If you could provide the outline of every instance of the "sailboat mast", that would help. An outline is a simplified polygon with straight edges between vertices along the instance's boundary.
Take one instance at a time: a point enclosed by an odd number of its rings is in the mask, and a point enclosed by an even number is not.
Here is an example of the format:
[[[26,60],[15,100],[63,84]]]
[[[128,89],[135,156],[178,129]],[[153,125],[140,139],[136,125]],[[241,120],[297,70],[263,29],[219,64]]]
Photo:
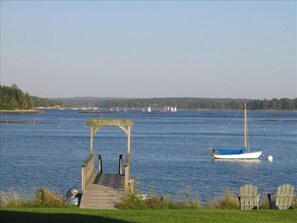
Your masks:
[[[244,105],[244,148],[247,148],[248,146],[247,131],[247,106],[245,102]]]

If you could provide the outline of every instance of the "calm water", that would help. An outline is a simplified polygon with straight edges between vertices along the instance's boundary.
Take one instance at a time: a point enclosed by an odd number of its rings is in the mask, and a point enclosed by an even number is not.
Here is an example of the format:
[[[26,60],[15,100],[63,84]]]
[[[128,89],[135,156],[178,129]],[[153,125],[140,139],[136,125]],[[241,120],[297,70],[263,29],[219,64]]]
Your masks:
[[[86,121],[92,118],[106,117],[113,118],[129,118],[134,120],[135,124],[132,129],[132,142],[131,173],[139,183],[139,188],[145,192],[153,189],[159,194],[176,194],[189,186],[194,193],[198,193],[203,202],[219,196],[229,186],[235,193],[241,185],[248,183],[256,184],[262,193],[274,191],[277,186],[284,183],[289,183],[297,187],[297,113],[289,112],[249,112],[249,142],[251,146],[262,148],[264,155],[258,162],[230,161],[218,162],[213,159],[208,148],[212,146],[225,146],[234,147],[243,145],[243,115],[241,111],[179,111],[175,113],[164,112],[144,113],[140,111],[116,112],[109,114],[83,114],[76,111],[60,111],[48,110],[42,114],[12,115],[0,114],[0,120],[30,121],[43,122],[42,124],[0,124],[1,169],[0,190],[6,190],[13,187],[17,190],[30,194],[38,186],[43,185],[64,195],[70,187],[81,188],[81,164],[87,157],[89,153],[89,129],[86,125]],[[121,130],[115,127],[106,127],[97,133],[95,140],[95,153],[103,155],[104,172],[116,173],[118,166],[118,154],[125,154],[127,139]],[[274,157],[274,162],[269,163],[266,158],[269,154]]]

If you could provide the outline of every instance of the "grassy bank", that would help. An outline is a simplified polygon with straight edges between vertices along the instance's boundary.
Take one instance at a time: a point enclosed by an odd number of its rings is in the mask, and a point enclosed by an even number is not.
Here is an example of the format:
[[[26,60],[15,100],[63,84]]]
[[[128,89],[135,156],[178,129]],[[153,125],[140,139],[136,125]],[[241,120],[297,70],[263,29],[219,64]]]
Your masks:
[[[164,223],[171,222],[195,222],[212,223],[216,222],[225,223],[231,223],[235,222],[246,223],[253,223],[257,222],[262,223],[296,223],[297,215],[297,209],[284,211],[274,210],[247,211],[233,210],[203,209],[174,209],[152,210],[89,210],[74,208],[20,208],[18,209],[0,209],[0,220],[2,223],[11,222],[19,223],[20,222],[33,223],[37,222],[42,223],[55,223],[60,222],[67,223],[86,222],[91,223],[95,222],[106,223],[116,223],[137,222],[150,223],[160,222]]]
[[[173,201],[171,197],[151,195],[149,199],[145,199],[135,194],[126,194],[119,205],[120,210],[100,210],[80,209],[74,206],[68,206],[64,204],[64,198],[58,194],[43,187],[37,188],[32,199],[22,199],[13,189],[6,192],[1,192],[0,201],[0,223],[13,222],[18,223],[22,222],[31,223],[35,222],[44,223],[54,223],[61,222],[66,223],[85,222],[90,223],[94,222],[109,223],[113,222],[118,223],[137,222],[152,223],[159,222],[163,223],[170,222],[201,222],[205,223],[210,222],[231,223],[235,222],[246,223],[252,223],[256,222],[263,223],[280,223],[278,222],[287,223],[296,222],[297,216],[297,209],[291,209],[283,211],[275,210],[269,210],[267,202],[263,202],[259,211],[241,211],[239,205],[238,199],[231,190],[227,189],[221,197],[213,200],[202,206],[200,205],[198,196],[193,196],[191,190],[186,190],[179,193],[177,201]]]

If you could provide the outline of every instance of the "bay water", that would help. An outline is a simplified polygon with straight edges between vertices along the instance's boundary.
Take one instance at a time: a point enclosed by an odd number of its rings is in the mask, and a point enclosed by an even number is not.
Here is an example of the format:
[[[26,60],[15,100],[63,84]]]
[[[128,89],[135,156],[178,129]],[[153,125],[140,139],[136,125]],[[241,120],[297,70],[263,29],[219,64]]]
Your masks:
[[[44,186],[64,195],[71,186],[81,190],[81,164],[89,155],[90,130],[86,123],[91,118],[117,118],[132,119],[136,124],[132,127],[131,148],[131,176],[135,177],[138,189],[144,193],[152,191],[158,194],[164,194],[175,195],[187,188],[191,189],[194,194],[198,194],[202,202],[214,199],[219,196],[228,188],[236,193],[241,185],[249,183],[256,185],[263,196],[267,193],[275,191],[276,187],[284,183],[288,183],[297,188],[297,112],[249,111],[248,116],[249,142],[250,146],[262,149],[263,155],[258,161],[219,161],[213,159],[209,147],[214,146],[237,148],[243,145],[243,111],[181,110],[174,112],[164,112],[154,108],[152,113],[134,110],[100,113],[82,113],[72,110],[46,110],[41,114],[0,114],[0,137],[1,158],[0,167],[0,190],[7,190],[12,188],[23,193],[32,194],[36,187]],[[118,173],[118,156],[127,152],[127,137],[118,127],[104,127],[95,136],[94,144],[96,158],[99,153],[103,158],[103,171],[109,173]],[[274,162],[267,162],[267,155],[273,156]],[[7,123],[11,121],[16,123]]]

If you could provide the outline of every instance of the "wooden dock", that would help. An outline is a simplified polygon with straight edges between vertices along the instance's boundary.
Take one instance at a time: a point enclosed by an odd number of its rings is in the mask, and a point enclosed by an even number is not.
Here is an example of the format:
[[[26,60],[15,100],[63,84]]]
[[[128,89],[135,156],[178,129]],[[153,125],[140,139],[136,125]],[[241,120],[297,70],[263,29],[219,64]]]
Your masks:
[[[91,183],[90,182],[83,192],[82,197],[80,204],[80,208],[99,209],[117,209],[117,205],[118,205],[125,190],[125,176],[117,174],[111,174],[105,173],[100,175],[98,174]]]
[[[131,120],[121,119],[92,119],[87,122],[87,124],[90,128],[90,153],[87,159],[83,162],[81,171],[82,177],[82,195],[80,203],[80,208],[101,209],[116,209],[124,193],[127,192],[134,192],[134,188],[135,182],[133,178],[130,178],[130,155],[131,147],[130,149],[131,126],[135,123]],[[119,155],[119,170],[118,174],[103,173],[103,166],[102,155],[98,155],[98,175],[95,174],[94,136],[103,126],[115,126],[120,128],[127,136],[127,152],[123,163],[123,155]]]

